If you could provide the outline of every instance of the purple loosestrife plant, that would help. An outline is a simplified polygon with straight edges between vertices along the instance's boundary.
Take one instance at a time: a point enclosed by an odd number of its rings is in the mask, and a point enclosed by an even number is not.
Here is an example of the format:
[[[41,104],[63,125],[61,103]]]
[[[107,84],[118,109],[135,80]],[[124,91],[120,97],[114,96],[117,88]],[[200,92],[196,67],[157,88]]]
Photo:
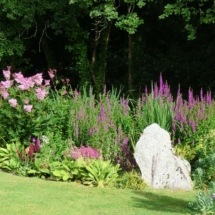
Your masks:
[[[130,138],[126,137],[123,142],[122,145],[121,154],[118,154],[117,158],[116,156],[116,162],[119,163],[121,168],[126,171],[130,171],[135,168],[136,168],[137,165],[132,152],[130,148],[128,142],[129,144],[129,139]]]
[[[135,136],[138,136],[141,131],[147,126],[153,123],[157,123],[158,124],[163,128],[170,132],[171,132],[172,124],[175,119],[174,114],[175,116],[175,112],[172,110],[173,106],[172,96],[171,96],[169,87],[167,83],[163,84],[162,76],[160,76],[159,90],[157,83],[151,85],[151,93],[147,95],[146,94],[142,95],[142,102],[144,97],[144,102],[138,104],[136,111],[135,119],[136,125],[138,132]]]

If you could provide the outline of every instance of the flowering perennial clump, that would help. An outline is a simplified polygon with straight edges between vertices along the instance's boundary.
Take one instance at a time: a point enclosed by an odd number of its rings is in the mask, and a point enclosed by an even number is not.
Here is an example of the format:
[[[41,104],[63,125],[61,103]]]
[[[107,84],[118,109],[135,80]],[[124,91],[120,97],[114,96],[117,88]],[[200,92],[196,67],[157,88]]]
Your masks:
[[[32,96],[32,89],[34,89],[36,97],[40,102],[42,100],[47,96],[48,92],[48,88],[47,88],[50,84],[50,80],[43,80],[42,73],[37,73],[36,75],[29,77],[24,77],[22,73],[20,72],[11,74],[11,70],[10,72],[11,67],[9,66],[6,68],[9,70],[3,70],[3,74],[6,80],[0,82],[0,95],[4,100],[8,99],[8,101],[11,107],[15,108],[19,105],[23,104],[23,110],[27,112],[31,112],[33,108],[33,104],[30,104],[30,102],[29,98],[24,98],[22,102],[20,99],[20,95],[22,93],[18,90],[23,91],[27,91],[25,92]],[[11,75],[13,78],[13,80],[11,80]],[[43,81],[45,82],[43,86]]]

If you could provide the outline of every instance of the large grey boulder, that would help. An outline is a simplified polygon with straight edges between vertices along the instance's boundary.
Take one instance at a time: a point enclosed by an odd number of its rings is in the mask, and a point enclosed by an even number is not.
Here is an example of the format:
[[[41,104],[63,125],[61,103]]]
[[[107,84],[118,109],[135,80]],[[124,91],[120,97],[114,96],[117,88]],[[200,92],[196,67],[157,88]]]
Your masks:
[[[170,189],[177,189],[190,190],[194,187],[192,181],[190,177],[191,167],[188,161],[179,156],[175,155],[174,149],[172,148],[170,136],[168,132],[160,127],[158,124],[154,123],[144,129],[143,133],[136,145],[135,150],[134,156],[137,163],[142,173],[142,177],[147,184],[151,187],[161,189],[165,188]]]

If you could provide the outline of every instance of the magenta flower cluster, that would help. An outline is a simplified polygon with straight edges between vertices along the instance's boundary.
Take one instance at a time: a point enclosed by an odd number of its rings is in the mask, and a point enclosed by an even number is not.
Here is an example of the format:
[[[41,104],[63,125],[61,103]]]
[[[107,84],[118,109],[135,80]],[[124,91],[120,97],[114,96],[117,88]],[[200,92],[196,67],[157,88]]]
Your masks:
[[[74,160],[77,160],[78,158],[89,159],[97,159],[101,158],[101,156],[98,150],[96,149],[91,148],[93,147],[87,146],[89,147],[81,146],[80,148],[74,147],[71,148],[71,150],[70,154]]]

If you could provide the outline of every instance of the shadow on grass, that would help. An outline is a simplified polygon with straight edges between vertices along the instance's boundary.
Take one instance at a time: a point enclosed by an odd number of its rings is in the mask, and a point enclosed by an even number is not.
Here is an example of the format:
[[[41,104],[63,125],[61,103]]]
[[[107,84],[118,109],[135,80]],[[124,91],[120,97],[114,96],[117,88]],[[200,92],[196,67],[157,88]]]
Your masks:
[[[133,202],[135,202],[134,205],[134,206],[139,208],[143,208],[150,211],[154,211],[166,213],[185,214],[189,214],[190,211],[188,207],[188,200],[178,199],[180,198],[170,197],[165,195],[152,193],[153,192],[141,192],[135,191],[135,194],[140,196],[138,197],[132,197]]]

